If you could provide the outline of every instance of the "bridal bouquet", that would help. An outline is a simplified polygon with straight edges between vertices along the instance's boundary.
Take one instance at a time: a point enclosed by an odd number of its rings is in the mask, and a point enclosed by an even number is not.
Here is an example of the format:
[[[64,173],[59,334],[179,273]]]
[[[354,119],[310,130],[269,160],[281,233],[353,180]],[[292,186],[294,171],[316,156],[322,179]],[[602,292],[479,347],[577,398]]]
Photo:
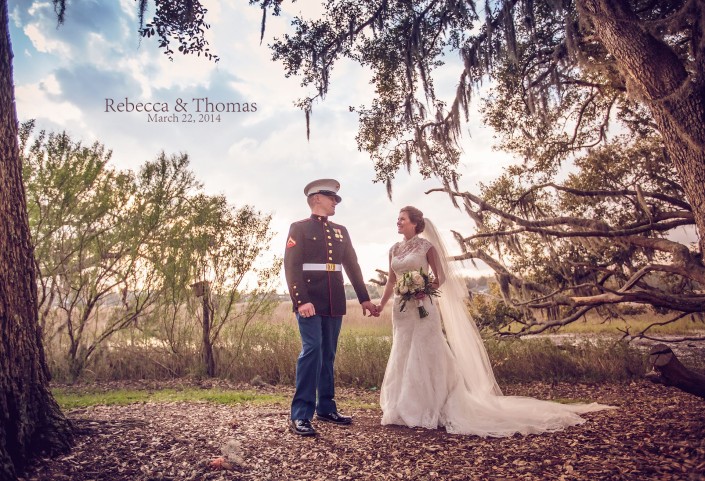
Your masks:
[[[423,300],[427,295],[430,300],[432,296],[440,296],[440,291],[431,285],[435,278],[421,268],[417,270],[406,272],[400,276],[395,285],[395,293],[401,297],[400,311],[404,310],[407,301],[414,299],[416,300],[420,317],[423,318],[429,315],[423,304]]]

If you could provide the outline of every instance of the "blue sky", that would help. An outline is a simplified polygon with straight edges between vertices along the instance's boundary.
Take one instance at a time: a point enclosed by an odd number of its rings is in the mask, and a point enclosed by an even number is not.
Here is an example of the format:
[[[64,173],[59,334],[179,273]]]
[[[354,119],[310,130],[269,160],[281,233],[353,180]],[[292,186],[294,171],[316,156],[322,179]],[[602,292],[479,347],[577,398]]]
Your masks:
[[[331,177],[340,180],[342,201],[333,220],[347,226],[357,251],[365,278],[375,277],[374,268],[386,268],[388,247],[399,239],[395,225],[399,207],[414,204],[433,220],[445,237],[451,254],[458,251],[450,235],[450,228],[468,235],[475,229],[470,219],[452,206],[444,194],[424,195],[424,191],[441,185],[435,180],[424,180],[417,174],[399,173],[394,188],[394,201],[389,202],[384,185],[373,183],[374,171],[370,158],[356,147],[357,117],[348,107],[371,103],[372,95],[368,71],[351,63],[340,63],[333,74],[329,96],[313,110],[310,141],[306,139],[304,115],[293,103],[309,93],[300,87],[298,78],[285,78],[282,66],[272,61],[267,44],[286,30],[291,17],[269,17],[264,42],[259,42],[261,11],[242,0],[205,2],[211,27],[208,36],[212,48],[221,58],[217,65],[197,57],[175,55],[172,63],[157,47],[155,41],[140,41],[137,32],[137,8],[134,0],[68,2],[66,22],[58,28],[51,1],[9,1],[11,39],[13,44],[17,110],[20,121],[35,118],[39,129],[67,131],[75,140],[99,141],[112,150],[115,167],[135,169],[164,150],[167,154],[188,152],[193,171],[209,193],[225,195],[234,206],[249,204],[273,216],[272,228],[277,232],[271,247],[272,253],[283,254],[289,223],[309,215],[302,188],[313,179]],[[189,123],[178,122],[154,123],[145,112],[105,112],[106,99],[122,102],[167,102],[171,112],[179,98],[189,104],[188,110],[198,121],[191,99],[206,97],[213,102],[257,103],[257,112],[222,113],[219,122]],[[460,188],[477,192],[478,183],[491,181],[512,159],[492,149],[492,132],[480,124],[475,113],[464,135]],[[459,71],[449,68],[442,71],[435,85],[453,93]],[[302,1],[286,5],[289,14],[315,15],[316,3]],[[487,269],[467,272],[471,275],[488,274]]]

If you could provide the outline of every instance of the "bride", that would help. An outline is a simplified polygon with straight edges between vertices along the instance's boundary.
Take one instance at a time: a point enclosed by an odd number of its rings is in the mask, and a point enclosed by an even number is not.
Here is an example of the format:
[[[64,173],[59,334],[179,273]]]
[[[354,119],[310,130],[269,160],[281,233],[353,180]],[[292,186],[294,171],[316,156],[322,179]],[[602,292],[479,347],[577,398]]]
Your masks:
[[[405,238],[391,247],[389,254],[389,276],[380,304],[380,312],[392,297],[397,280],[405,273],[415,271],[433,272],[436,279],[431,287],[440,288],[440,296],[421,300],[429,316],[421,317],[415,299],[404,303],[400,295],[393,296],[393,343],[381,390],[382,423],[434,429],[442,426],[450,433],[497,437],[553,431],[585,422],[578,414],[608,408],[597,403],[570,405],[517,396],[503,396],[497,384],[477,327],[469,316],[464,300],[468,292],[460,276],[451,273],[445,260],[447,255],[434,228],[419,209],[408,206],[401,209],[397,223],[398,231]]]

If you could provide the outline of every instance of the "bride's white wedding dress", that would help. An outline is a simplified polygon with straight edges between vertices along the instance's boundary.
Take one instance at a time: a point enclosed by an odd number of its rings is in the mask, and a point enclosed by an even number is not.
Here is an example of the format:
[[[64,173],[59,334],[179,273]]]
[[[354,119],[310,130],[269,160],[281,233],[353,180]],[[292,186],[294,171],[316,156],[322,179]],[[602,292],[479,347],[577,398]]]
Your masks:
[[[448,278],[440,287],[441,297],[423,300],[429,315],[421,319],[415,301],[407,302],[404,310],[400,311],[400,296],[395,296],[393,306],[393,343],[381,390],[382,423],[434,429],[442,426],[450,433],[486,436],[510,436],[516,433],[526,434],[553,431],[585,422],[578,414],[608,408],[598,404],[570,405],[517,396],[503,396],[494,378],[487,354],[474,322],[468,316],[464,300],[467,291],[456,276],[435,273]],[[391,249],[391,266],[398,279],[403,273],[421,268],[428,272],[427,252],[432,245],[436,245],[436,251],[445,259],[444,247],[416,236],[408,240],[397,243]],[[431,225],[432,236],[438,237]],[[438,270],[448,267],[442,264]]]

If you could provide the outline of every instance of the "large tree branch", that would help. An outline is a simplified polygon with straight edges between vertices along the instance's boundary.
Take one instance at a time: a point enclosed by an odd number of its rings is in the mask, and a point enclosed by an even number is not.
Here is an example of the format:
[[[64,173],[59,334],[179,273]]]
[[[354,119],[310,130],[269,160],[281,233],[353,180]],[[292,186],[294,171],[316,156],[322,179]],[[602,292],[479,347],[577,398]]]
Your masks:
[[[628,189],[602,190],[604,189],[586,190],[573,188],[551,182],[539,184],[533,186],[529,189],[519,198],[519,202],[528,195],[540,190],[550,187],[558,191],[564,192],[581,197],[612,197],[637,196],[637,191]],[[681,198],[676,198],[659,192],[641,191],[644,197],[656,199],[673,205],[687,211],[692,211],[691,205]]]
[[[577,238],[601,237],[619,239],[626,236],[630,237],[640,234],[651,232],[667,232],[676,228],[694,224],[690,219],[656,223],[642,223],[625,229],[593,230],[579,230],[585,228],[585,222],[591,222],[584,219],[570,217],[550,218],[550,225],[564,226],[576,228],[576,230],[562,230],[550,229],[540,225],[540,221],[525,221],[526,225],[514,229],[489,232],[484,232],[464,238],[469,242],[474,239],[512,236],[523,233],[534,233],[559,238]],[[659,250],[671,250],[665,248],[661,248]],[[655,246],[661,246],[658,242]]]
[[[587,306],[579,309],[573,313],[561,319],[542,322],[534,321],[526,323],[517,333],[507,333],[503,332],[502,335],[511,336],[533,334],[539,334],[549,329],[562,327],[574,322],[584,316],[593,309],[596,307],[594,306]]]
[[[680,336],[676,338],[670,336],[668,339],[660,337],[648,335],[646,333],[653,328],[660,327],[672,324],[682,318],[687,316],[692,313],[684,312],[672,318],[662,322],[653,322],[636,334],[631,334],[628,326],[623,330],[624,334],[623,339],[643,339],[660,342],[678,343],[692,341],[701,341],[705,340],[705,336]]]
[[[644,249],[658,250],[672,255],[674,264],[660,264],[652,263],[642,267],[628,279],[624,280],[617,291],[605,286],[604,281],[613,276],[613,272],[608,272],[600,283],[586,283],[551,289],[544,285],[529,282],[512,273],[498,261],[483,251],[469,249],[469,241],[474,238],[491,236],[499,232],[483,233],[464,239],[459,233],[453,232],[464,253],[455,260],[480,259],[495,271],[505,300],[516,308],[543,309],[561,306],[569,308],[572,313],[558,320],[547,322],[529,321],[518,333],[537,332],[542,331],[551,327],[559,327],[574,321],[593,308],[609,304],[630,303],[645,304],[685,312],[705,312],[705,295],[679,295],[654,288],[641,281],[650,273],[661,272],[672,274],[705,284],[705,271],[698,257],[691,252],[686,246],[667,239],[651,238],[640,236],[627,236],[619,238],[620,242]],[[568,293],[591,287],[602,292],[585,295],[572,295]],[[509,286],[513,287],[516,292],[522,292],[527,299],[517,301],[511,298]],[[503,231],[498,234],[514,234],[529,231],[523,227],[509,231]],[[439,191],[448,193],[448,189],[433,189]],[[587,266],[588,272],[593,266]],[[605,269],[594,266],[598,270]]]
[[[600,237],[615,238],[653,232],[666,232],[680,226],[693,225],[693,214],[689,212],[668,212],[660,213],[648,221],[640,222],[629,225],[622,229],[613,228],[601,220],[565,216],[551,217],[538,220],[529,220],[498,208],[488,203],[481,198],[468,192],[458,193],[446,187],[430,189],[425,193],[438,192],[444,192],[454,197],[460,197],[478,205],[480,210],[489,212],[520,226],[510,231],[499,231],[500,234],[517,234],[523,232],[530,232],[559,238],[578,237]],[[553,229],[550,227],[570,227],[570,230]],[[486,233],[480,233],[482,237],[487,237]]]
[[[505,298],[509,299],[509,292],[508,288],[510,284],[517,289],[523,289],[538,293],[542,296],[547,296],[552,295],[556,298],[563,298],[564,296],[553,294],[553,290],[543,284],[527,281],[513,274],[500,262],[481,250],[470,251],[464,246],[464,254],[452,257],[453,260],[461,261],[471,259],[479,259],[493,269],[500,283],[500,287]]]
[[[669,253],[673,256],[673,263],[683,270],[677,273],[685,277],[693,279],[705,286],[705,265],[703,265],[701,256],[692,252],[685,246],[677,242],[666,239],[649,238],[641,236],[630,236],[619,240],[630,243],[632,245],[661,251]]]

